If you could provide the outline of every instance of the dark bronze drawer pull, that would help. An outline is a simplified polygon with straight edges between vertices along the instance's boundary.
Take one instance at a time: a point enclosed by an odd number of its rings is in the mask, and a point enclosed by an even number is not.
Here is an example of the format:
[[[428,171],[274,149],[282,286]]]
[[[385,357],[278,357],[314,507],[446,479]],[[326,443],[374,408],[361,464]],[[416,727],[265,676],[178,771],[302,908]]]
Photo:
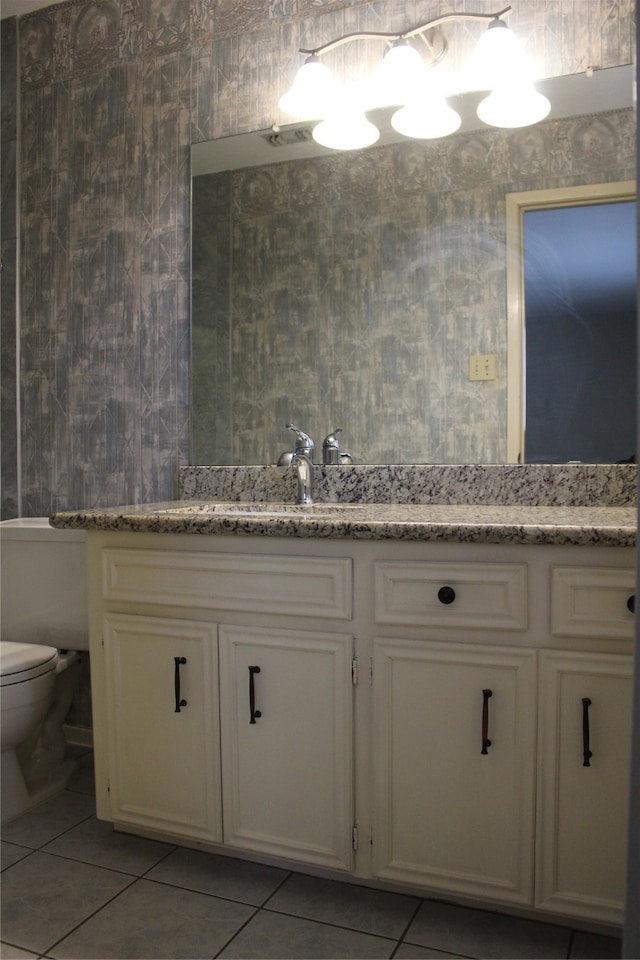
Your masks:
[[[488,725],[489,721],[488,702],[492,695],[492,689],[483,689],[482,728],[482,744],[481,755],[488,755],[488,747],[490,747],[492,743],[488,736]]]
[[[250,724],[255,724],[258,717],[259,719],[262,715],[261,711],[255,709],[255,686],[254,677],[261,672],[261,668],[258,666],[249,666],[249,695],[250,717]]]
[[[591,767],[590,760],[593,755],[590,749],[590,737],[589,714],[589,708],[592,702],[590,698],[582,698],[583,712],[582,722],[583,736],[583,767]]]
[[[635,594],[628,596],[626,604],[627,608],[631,614],[635,614]]]
[[[187,706],[187,701],[181,698],[180,685],[180,666],[186,664],[187,661],[185,657],[174,657],[174,662],[175,666],[174,671],[175,708],[176,713],[181,712],[181,708]]]

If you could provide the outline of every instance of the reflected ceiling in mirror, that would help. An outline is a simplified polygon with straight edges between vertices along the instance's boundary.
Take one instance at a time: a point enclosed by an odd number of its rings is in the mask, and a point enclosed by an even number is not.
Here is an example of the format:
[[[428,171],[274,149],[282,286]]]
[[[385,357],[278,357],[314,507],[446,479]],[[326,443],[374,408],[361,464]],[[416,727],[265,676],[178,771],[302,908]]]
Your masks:
[[[614,68],[595,75],[563,78],[584,103],[598,104],[599,113],[573,116],[560,95],[561,80],[546,82],[556,117],[534,127],[517,130],[469,129],[442,140],[386,142],[364,151],[307,156],[309,142],[302,136],[291,146],[271,146],[274,130],[250,135],[256,149],[242,168],[233,154],[243,137],[193,146],[193,462],[216,464],[273,463],[292,443],[285,424],[293,420],[314,437],[318,450],[325,435],[341,426],[342,444],[357,463],[506,462],[507,401],[505,196],[507,192],[631,178],[635,172],[635,126],[631,108],[631,68]],[[469,379],[469,359],[478,355],[495,356],[496,380],[477,382]],[[212,163],[203,158],[211,150],[224,155]],[[279,134],[287,141],[294,127]],[[465,110],[473,115],[473,96]]]

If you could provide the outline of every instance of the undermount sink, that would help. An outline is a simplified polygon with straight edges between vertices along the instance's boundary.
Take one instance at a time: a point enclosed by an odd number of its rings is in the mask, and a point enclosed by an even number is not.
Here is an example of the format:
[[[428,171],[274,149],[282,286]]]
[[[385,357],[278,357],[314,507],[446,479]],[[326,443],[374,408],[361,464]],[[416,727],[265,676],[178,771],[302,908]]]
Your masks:
[[[322,503],[309,505],[280,502],[215,502],[185,501],[174,507],[167,507],[163,512],[172,515],[186,516],[213,515],[235,518],[241,517],[272,518],[319,518],[336,517],[354,510],[359,505],[353,504]]]

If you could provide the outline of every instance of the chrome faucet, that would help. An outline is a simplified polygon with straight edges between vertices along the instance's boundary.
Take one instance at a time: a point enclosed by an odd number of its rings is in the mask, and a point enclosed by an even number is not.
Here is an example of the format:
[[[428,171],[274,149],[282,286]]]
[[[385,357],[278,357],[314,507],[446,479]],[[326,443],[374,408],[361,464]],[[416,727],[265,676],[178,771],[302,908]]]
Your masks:
[[[308,434],[301,430],[293,423],[286,424],[286,428],[292,431],[296,434],[297,440],[295,451],[296,454],[303,454],[307,456],[312,464],[313,462],[314,451],[315,447],[314,442]]]
[[[302,452],[295,452],[291,460],[291,467],[295,470],[297,479],[296,504],[313,505],[312,489],[313,485],[313,463],[307,454]]]
[[[288,465],[295,470],[297,481],[296,504],[313,505],[312,489],[313,485],[313,458],[315,446],[311,437],[291,422],[285,426],[296,434],[297,440],[295,451],[290,457]]]
[[[342,433],[342,428],[336,428],[327,436],[323,442],[323,465],[336,464],[340,463],[340,450],[338,434]]]

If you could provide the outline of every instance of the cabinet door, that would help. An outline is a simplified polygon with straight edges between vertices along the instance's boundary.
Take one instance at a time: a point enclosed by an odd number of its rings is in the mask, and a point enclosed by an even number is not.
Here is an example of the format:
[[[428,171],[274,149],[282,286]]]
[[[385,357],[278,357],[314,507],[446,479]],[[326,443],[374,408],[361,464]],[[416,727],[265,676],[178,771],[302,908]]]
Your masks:
[[[374,775],[375,803],[374,826],[374,870],[379,877],[411,882],[441,890],[470,894],[517,903],[532,903],[533,893],[535,730],[535,652],[493,647],[377,639],[374,654]]]
[[[234,846],[343,869],[351,868],[353,815],[352,786],[352,637],[336,634],[220,626],[221,705],[224,841]]]
[[[546,909],[607,922],[621,922],[623,908],[629,779],[632,695],[632,664],[629,656],[547,652],[541,654],[538,815],[539,829],[537,860],[537,905]]]
[[[215,625],[168,619],[110,614],[105,617],[105,652],[109,727],[110,791],[113,819],[118,822],[140,825],[187,837],[221,841],[217,654]]]

